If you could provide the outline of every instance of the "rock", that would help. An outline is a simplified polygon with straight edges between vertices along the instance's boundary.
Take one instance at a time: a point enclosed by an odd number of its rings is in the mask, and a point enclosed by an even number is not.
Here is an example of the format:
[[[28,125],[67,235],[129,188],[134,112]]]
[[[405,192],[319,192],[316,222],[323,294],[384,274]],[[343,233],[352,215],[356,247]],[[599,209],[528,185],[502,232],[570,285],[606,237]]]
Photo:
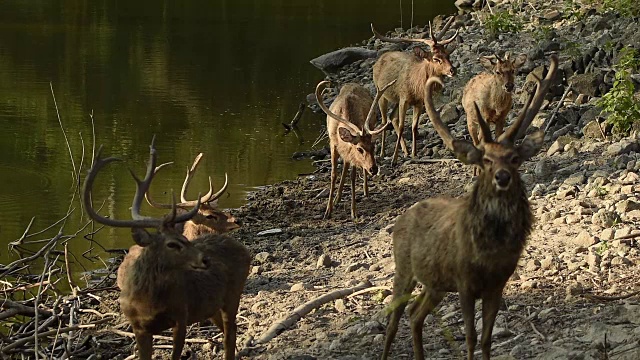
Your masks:
[[[551,166],[546,158],[542,157],[536,164],[535,167],[534,172],[537,178],[544,178],[548,176],[551,171]]]
[[[294,292],[301,291],[307,289],[311,289],[313,286],[307,283],[300,282],[291,286],[290,291],[290,292]]]
[[[614,230],[610,228],[607,228],[603,230],[600,235],[600,239],[605,240],[612,240],[614,237]]]
[[[599,241],[596,237],[591,235],[585,230],[582,230],[577,236],[572,239],[572,243],[576,245],[581,246],[588,247],[595,244]]]
[[[608,211],[601,209],[592,216],[592,223],[604,227],[611,227],[615,223],[620,220],[618,215],[614,212]]]
[[[636,140],[626,138],[618,142],[609,145],[603,155],[608,156],[614,156],[631,153],[631,151],[640,152],[640,146]]]
[[[257,233],[256,235],[259,236],[266,236],[278,234],[282,233],[282,229],[276,228],[273,229],[265,230]]]
[[[377,55],[377,51],[358,47],[348,47],[331,52],[310,60],[310,63],[324,72],[335,72],[344,66],[352,63],[356,61],[371,58],[375,58]]]
[[[353,272],[363,267],[363,265],[358,263],[352,263],[347,266],[345,270],[347,272]]]
[[[570,300],[574,297],[583,293],[583,285],[577,282],[575,282],[570,284],[566,287],[566,300]]]
[[[573,139],[569,137],[566,137],[562,136],[557,138],[555,142],[550,146],[547,152],[547,156],[551,156],[559,152],[563,151],[564,147],[570,143]]]
[[[448,125],[449,124],[456,123],[460,118],[459,114],[457,109],[456,102],[451,102],[449,103],[444,105],[441,110],[441,119],[443,123]]]
[[[602,132],[600,126],[600,125],[597,120],[593,120],[589,122],[582,128],[582,133],[586,138],[598,140],[603,140]]]
[[[530,271],[530,272],[538,270],[540,268],[541,264],[537,259],[532,259],[528,261],[525,268],[526,271]]]
[[[577,340],[590,344],[591,347],[601,347],[605,345],[605,337],[607,346],[616,346],[620,344],[625,343],[633,339],[634,337],[627,325],[610,325],[600,322],[590,322],[589,327],[586,331],[586,334]]]
[[[343,313],[347,310],[343,299],[336,299],[334,303],[334,307],[339,313]]]
[[[615,205],[615,207],[617,212],[621,214],[640,209],[640,203],[636,202],[632,200],[624,200],[619,202]]]
[[[568,81],[572,88],[579,92],[580,94],[584,94],[590,96],[599,96],[599,87],[602,82],[603,84],[603,75],[598,72],[590,72],[592,73],[579,74],[573,75]]]
[[[267,252],[261,252],[257,254],[254,257],[255,260],[263,264],[273,260],[273,257]]]
[[[574,186],[584,184],[586,181],[586,176],[582,173],[576,173],[565,179],[564,183],[565,185]]]
[[[551,10],[544,13],[543,16],[546,20],[553,21],[555,21],[561,18],[562,17],[562,13],[561,15],[560,11],[553,9],[555,10]]]
[[[333,263],[332,260],[329,255],[325,254],[322,254],[318,259],[316,266],[318,268],[326,267],[325,268],[331,267],[332,263]]]
[[[454,4],[457,8],[462,10],[467,9],[471,9],[473,6],[475,0],[456,0],[454,3]]]

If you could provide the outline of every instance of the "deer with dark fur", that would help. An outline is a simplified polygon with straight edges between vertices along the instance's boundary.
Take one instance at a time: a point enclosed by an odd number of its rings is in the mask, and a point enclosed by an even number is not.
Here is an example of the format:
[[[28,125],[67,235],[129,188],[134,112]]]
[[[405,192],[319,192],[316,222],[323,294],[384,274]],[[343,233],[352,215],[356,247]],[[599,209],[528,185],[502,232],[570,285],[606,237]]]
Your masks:
[[[462,103],[466,113],[468,129],[474,145],[479,144],[479,126],[474,104],[477,104],[480,110],[480,114],[487,123],[493,123],[495,127],[495,137],[502,135],[506,119],[512,105],[512,97],[516,71],[526,62],[527,54],[521,54],[510,60],[510,53],[506,52],[504,60],[494,55],[481,57],[480,62],[489,72],[480,73],[471,79],[466,85],[463,92]]]
[[[321,81],[316,88],[316,98],[320,107],[327,115],[327,129],[330,142],[331,162],[331,175],[329,197],[324,217],[326,219],[331,217],[334,201],[338,203],[340,199],[346,174],[351,165],[351,217],[356,218],[355,189],[356,167],[362,168],[364,173],[364,194],[368,197],[368,185],[367,174],[374,176],[378,173],[374,152],[374,138],[387,127],[388,123],[375,130],[371,130],[371,124],[375,122],[375,112],[376,102],[389,87],[393,85],[395,80],[386,84],[384,88],[378,90],[375,99],[371,98],[368,90],[358,84],[350,83],[344,84],[338,95],[328,109],[322,98],[322,91],[329,81]],[[343,158],[343,169],[335,200],[334,199],[335,181],[337,177],[338,158]]]
[[[427,45],[431,48],[430,52],[424,50],[419,47],[414,47],[413,53],[398,51],[387,52],[380,56],[373,67],[373,79],[376,86],[380,87],[397,78],[396,84],[390,88],[378,101],[383,123],[388,121],[387,113],[389,104],[398,104],[398,115],[393,117],[393,127],[398,136],[395,146],[392,161],[392,165],[396,163],[400,146],[404,155],[409,156],[403,134],[404,124],[407,108],[413,106],[412,131],[412,157],[416,156],[416,143],[419,120],[419,116],[423,109],[425,84],[430,77],[437,76],[446,76],[451,77],[456,74],[456,69],[451,63],[449,56],[452,52],[444,47],[454,40],[458,34],[457,30],[451,38],[441,41],[437,41],[429,22],[430,39],[416,38],[391,38],[383,36],[376,31],[372,23],[371,28],[375,37],[383,41],[397,43],[412,42]],[[381,146],[381,156],[384,156],[384,149],[385,135],[383,131]]]
[[[558,61],[554,54],[548,75],[539,82],[534,96],[530,97],[514,124],[494,141],[488,126],[475,105],[482,136],[478,145],[453,137],[433,106],[431,85],[442,81],[438,78],[429,79],[426,89],[426,108],[434,126],[446,144],[462,163],[476,165],[482,169],[471,191],[460,198],[432,198],[416,203],[397,219],[393,231],[393,241],[396,270],[394,278],[392,307],[386,335],[382,359],[388,358],[401,316],[412,291],[419,282],[423,284],[423,289],[410,309],[410,325],[413,339],[414,359],[424,360],[422,333],[425,318],[439,303],[448,292],[459,292],[467,346],[467,359],[472,360],[477,340],[474,312],[476,299],[482,299],[482,325],[481,345],[483,360],[490,359],[492,331],[506,282],[514,272],[532,226],[533,218],[525,187],[517,171],[522,163],[536,154],[542,146],[544,135],[540,130],[526,137],[521,144],[516,144],[520,131],[527,128],[539,110],[557,69]]]
[[[83,191],[83,204],[90,218],[106,226],[131,228],[132,236],[138,247],[138,255],[133,263],[122,263],[128,270],[118,280],[122,290],[120,296],[120,307],[131,324],[135,336],[140,359],[149,360],[153,357],[152,336],[168,328],[173,328],[173,360],[180,359],[186,336],[186,327],[195,322],[211,319],[223,332],[225,360],[235,359],[236,324],[235,320],[241,296],[248,273],[251,260],[248,250],[242,244],[227,236],[211,234],[201,236],[191,241],[175,230],[175,224],[189,220],[198,212],[200,202],[196,201],[195,208],[178,216],[174,205],[170,214],[162,218],[153,218],[140,215],[141,203],[155,173],[156,151],[152,142],[150,149],[150,157],[145,178],[141,181],[133,174],[137,187],[131,209],[132,220],[115,220],[98,214],[92,204],[92,187],[97,174],[106,165],[119,159],[113,158],[101,158],[100,149],[85,181]],[[144,228],[155,228],[156,232],[149,232]]]

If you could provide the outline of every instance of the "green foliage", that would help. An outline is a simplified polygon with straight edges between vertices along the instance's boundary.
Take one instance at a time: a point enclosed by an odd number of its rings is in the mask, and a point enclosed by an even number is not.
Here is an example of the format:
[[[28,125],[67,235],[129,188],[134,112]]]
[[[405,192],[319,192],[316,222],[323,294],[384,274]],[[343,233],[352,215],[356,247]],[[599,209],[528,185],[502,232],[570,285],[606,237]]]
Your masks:
[[[580,21],[584,19],[586,15],[586,12],[584,8],[584,5],[579,2],[575,0],[565,0],[563,4],[563,13],[565,18],[571,20],[576,21]]]
[[[636,0],[603,0],[603,8],[607,10],[612,10],[617,12],[624,16],[636,16],[640,15],[640,3]]]
[[[613,87],[599,100],[597,105],[601,107],[603,112],[608,113],[607,122],[613,125],[614,130],[624,134],[628,134],[632,124],[636,121],[640,120],[640,106],[634,99],[634,85],[630,77],[631,72],[636,71],[640,66],[640,61],[637,50],[630,48],[623,48],[620,53],[620,57],[617,63],[614,67],[616,71]]]
[[[502,33],[517,33],[523,29],[523,24],[521,20],[517,17],[511,13],[504,11],[500,11],[489,15],[485,22],[485,27],[492,36],[496,36]]]
[[[579,43],[574,41],[566,41],[564,50],[566,54],[573,58],[577,58],[581,56],[582,52],[581,47]]]
[[[533,33],[534,38],[538,41],[549,40],[551,40],[556,34],[554,30],[551,26],[547,25],[541,25],[543,26],[536,27]]]

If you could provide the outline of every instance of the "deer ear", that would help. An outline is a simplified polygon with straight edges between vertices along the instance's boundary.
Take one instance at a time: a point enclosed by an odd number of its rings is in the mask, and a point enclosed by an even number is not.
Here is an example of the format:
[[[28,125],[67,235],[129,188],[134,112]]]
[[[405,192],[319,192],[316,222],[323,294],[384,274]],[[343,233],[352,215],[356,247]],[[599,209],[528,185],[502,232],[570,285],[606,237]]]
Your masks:
[[[513,63],[513,67],[516,69],[520,68],[526,61],[527,59],[527,55],[525,54],[519,54],[515,59]]]
[[[431,53],[422,49],[421,47],[417,46],[413,48],[413,49],[415,56],[421,59],[426,59],[430,60],[431,54]]]
[[[493,70],[494,66],[493,57],[483,56],[478,59],[483,67],[488,70]]]
[[[521,144],[517,147],[517,151],[523,161],[530,158],[539,152],[541,148],[544,141],[544,131],[537,131],[525,137],[525,138]]]
[[[356,134],[351,133],[349,130],[343,127],[338,127],[338,132],[341,139],[345,142],[355,144],[358,142],[359,136]]]
[[[463,140],[454,140],[452,143],[454,153],[457,159],[458,159],[465,164],[472,165],[470,164],[481,165],[482,163],[482,151],[477,148],[471,143],[467,141]]]
[[[152,241],[152,236],[145,229],[139,228],[133,228],[131,229],[132,233],[132,237],[135,243],[140,246],[144,247],[150,245]]]

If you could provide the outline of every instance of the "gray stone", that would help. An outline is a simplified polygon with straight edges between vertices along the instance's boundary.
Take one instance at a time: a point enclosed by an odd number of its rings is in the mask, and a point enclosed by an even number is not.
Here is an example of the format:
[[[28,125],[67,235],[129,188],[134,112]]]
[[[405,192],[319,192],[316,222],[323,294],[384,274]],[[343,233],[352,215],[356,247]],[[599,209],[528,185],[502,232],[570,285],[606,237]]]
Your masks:
[[[636,202],[632,200],[624,200],[619,202],[615,205],[617,213],[626,213],[635,210],[639,210],[640,208],[640,203]]]
[[[608,211],[601,209],[592,216],[592,223],[599,226],[605,227],[609,227],[613,226],[616,222],[620,220],[618,215],[614,212]]]
[[[358,47],[348,47],[331,52],[310,60],[310,63],[321,70],[330,73],[338,70],[344,66],[352,63],[356,61],[371,58],[375,58],[377,55],[377,51],[367,49]]]
[[[618,142],[612,144],[608,146],[605,152],[605,155],[614,156],[631,153],[629,152],[633,151],[638,152],[640,151],[640,146],[636,140],[625,138]]]
[[[567,185],[572,186],[584,184],[586,181],[586,176],[582,173],[576,173],[565,179],[564,184]]]
[[[334,307],[338,312],[342,313],[346,312],[347,309],[344,303],[344,300],[342,299],[336,299],[334,303]]]
[[[540,178],[544,178],[550,174],[551,170],[551,166],[548,161],[548,160],[543,157],[536,163],[534,171],[536,177]]]
[[[573,75],[568,81],[572,88],[579,92],[580,94],[584,94],[590,96],[599,96],[599,86],[603,81],[603,75],[600,73],[592,72],[590,73]]]
[[[592,347],[604,346],[605,334],[606,334],[607,345],[614,346],[633,340],[634,336],[631,332],[632,329],[627,325],[610,325],[599,322],[591,322],[584,336],[577,339],[590,345]]]
[[[547,156],[551,156],[559,152],[563,151],[564,147],[568,144],[574,139],[567,137],[562,136],[557,138],[555,142],[550,146],[547,152]]]
[[[265,263],[270,261],[274,258],[267,252],[261,252],[257,254],[254,257],[255,260],[261,263]]]
[[[456,104],[455,102],[451,102],[449,103],[444,105],[442,109],[441,110],[441,120],[446,124],[456,123],[460,118],[457,108]]]
[[[582,230],[577,236],[572,239],[572,243],[576,245],[587,247],[597,243],[599,241],[596,237],[591,235],[586,230]]]
[[[553,21],[560,19],[562,17],[562,13],[560,11],[553,9],[555,10],[551,10],[544,13],[543,16],[546,20]]]
[[[585,137],[590,139],[603,140],[602,132],[600,126],[600,125],[597,120],[593,120],[589,122],[582,128],[582,132],[584,136]]]
[[[332,260],[329,255],[325,254],[322,254],[318,259],[316,266],[317,268],[326,267],[324,268],[329,267],[332,265]]]

